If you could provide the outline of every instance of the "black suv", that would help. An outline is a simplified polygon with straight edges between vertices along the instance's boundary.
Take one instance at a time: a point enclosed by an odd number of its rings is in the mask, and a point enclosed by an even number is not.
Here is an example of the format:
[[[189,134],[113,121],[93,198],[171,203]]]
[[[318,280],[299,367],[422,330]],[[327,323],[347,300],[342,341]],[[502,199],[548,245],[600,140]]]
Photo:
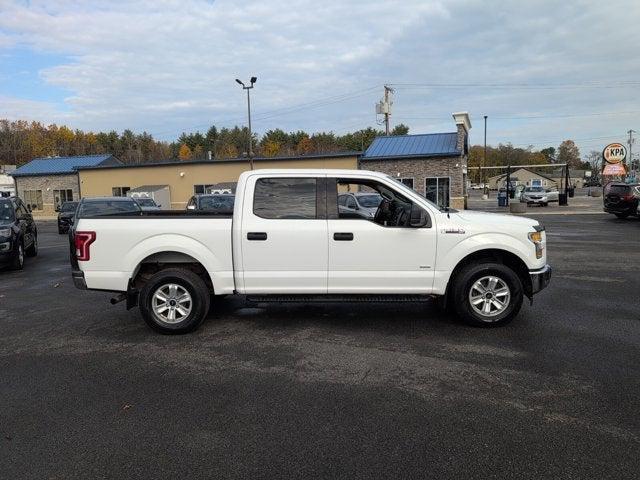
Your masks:
[[[31,213],[22,201],[16,197],[9,197],[7,198],[0,198],[0,267],[8,267],[18,270],[23,268],[25,255],[31,257],[35,257],[38,251],[37,236],[37,229]]]
[[[614,214],[619,218],[625,218],[631,215],[638,216],[638,206],[640,195],[640,184],[629,184],[618,182],[613,182],[606,185],[604,191],[604,211],[608,213]]]
[[[58,210],[58,233],[61,234],[67,233],[74,221],[74,217],[78,202],[69,201],[62,203]]]

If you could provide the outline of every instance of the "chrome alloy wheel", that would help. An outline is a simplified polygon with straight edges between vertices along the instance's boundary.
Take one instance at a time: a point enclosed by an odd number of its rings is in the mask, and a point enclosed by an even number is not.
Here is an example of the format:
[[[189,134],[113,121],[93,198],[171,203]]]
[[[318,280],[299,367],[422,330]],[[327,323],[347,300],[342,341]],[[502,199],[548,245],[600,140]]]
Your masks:
[[[152,298],[152,309],[157,318],[163,322],[173,324],[183,321],[191,312],[193,305],[192,298],[190,294],[185,288],[177,284],[171,283],[160,286],[155,292]]]
[[[22,244],[20,243],[18,246],[18,258],[19,264],[21,267],[24,263],[24,249]]]
[[[484,276],[476,281],[472,286],[469,292],[469,301],[474,311],[483,317],[495,317],[504,311],[510,303],[511,293],[507,283],[497,276]],[[493,321],[488,319],[486,321]]]

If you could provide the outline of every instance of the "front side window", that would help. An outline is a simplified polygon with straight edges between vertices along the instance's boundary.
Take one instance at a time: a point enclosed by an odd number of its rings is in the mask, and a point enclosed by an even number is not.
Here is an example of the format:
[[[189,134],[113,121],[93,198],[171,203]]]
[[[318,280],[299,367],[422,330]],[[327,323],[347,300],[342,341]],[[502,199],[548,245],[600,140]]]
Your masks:
[[[253,211],[256,216],[267,219],[316,219],[316,178],[261,178],[255,183]]]
[[[386,227],[409,227],[410,214],[412,203],[409,199],[396,190],[392,189],[381,183],[370,179],[363,180],[353,179],[337,179],[336,191],[344,191],[351,192],[345,205],[340,205],[340,202],[336,205],[337,209],[338,219],[361,220],[367,220]]]

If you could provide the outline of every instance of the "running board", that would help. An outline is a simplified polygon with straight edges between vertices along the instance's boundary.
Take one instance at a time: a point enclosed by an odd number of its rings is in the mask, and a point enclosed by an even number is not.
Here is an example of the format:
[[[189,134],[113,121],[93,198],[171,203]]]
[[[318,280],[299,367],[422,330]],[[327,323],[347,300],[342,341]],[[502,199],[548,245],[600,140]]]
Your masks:
[[[286,303],[310,303],[315,302],[319,303],[336,302],[352,302],[356,303],[371,302],[399,302],[424,302],[433,298],[433,295],[407,295],[385,294],[372,295],[354,294],[329,294],[307,295],[303,294],[299,295],[275,295],[249,295],[245,298],[250,302],[261,303],[275,302]]]

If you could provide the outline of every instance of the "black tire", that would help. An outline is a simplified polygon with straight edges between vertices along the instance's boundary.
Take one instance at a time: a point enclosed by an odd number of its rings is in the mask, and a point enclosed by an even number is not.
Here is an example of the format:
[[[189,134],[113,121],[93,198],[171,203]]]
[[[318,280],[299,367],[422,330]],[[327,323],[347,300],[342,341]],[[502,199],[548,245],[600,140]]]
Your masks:
[[[181,334],[190,332],[198,328],[204,320],[209,310],[210,304],[210,292],[204,281],[196,274],[189,270],[177,268],[163,270],[155,274],[142,288],[139,299],[140,310],[144,320],[152,329],[163,334]],[[168,285],[177,285],[186,291],[190,296],[191,300],[189,313],[182,318],[178,319],[174,323],[154,311],[154,297],[157,291],[162,288],[168,288]],[[174,309],[174,315],[179,315],[175,311],[176,307],[168,307]],[[157,308],[163,308],[160,304]]]
[[[34,236],[34,240],[31,246],[25,250],[25,255],[28,257],[36,257],[38,253],[38,243],[37,236],[38,235]]]
[[[65,230],[59,227],[58,228],[58,234],[62,234],[67,233]]]
[[[630,215],[627,213],[615,213],[615,216],[620,219],[625,219]]]
[[[510,267],[500,263],[480,263],[468,265],[458,272],[453,280],[451,295],[452,306],[459,317],[472,326],[487,327],[494,327],[507,324],[519,313],[523,299],[523,287],[520,278]],[[499,285],[504,285],[508,288],[509,302],[500,313],[490,300],[492,295],[497,299],[497,295],[491,292],[486,293],[491,295],[486,299],[481,300],[483,307],[488,301],[491,312],[487,315],[480,313],[472,306],[470,296],[475,283],[487,277],[499,278]],[[504,296],[500,303],[504,303]],[[473,292],[480,292],[474,289]]]
[[[22,241],[19,241],[14,257],[11,263],[11,270],[22,270],[24,267],[24,249]]]

